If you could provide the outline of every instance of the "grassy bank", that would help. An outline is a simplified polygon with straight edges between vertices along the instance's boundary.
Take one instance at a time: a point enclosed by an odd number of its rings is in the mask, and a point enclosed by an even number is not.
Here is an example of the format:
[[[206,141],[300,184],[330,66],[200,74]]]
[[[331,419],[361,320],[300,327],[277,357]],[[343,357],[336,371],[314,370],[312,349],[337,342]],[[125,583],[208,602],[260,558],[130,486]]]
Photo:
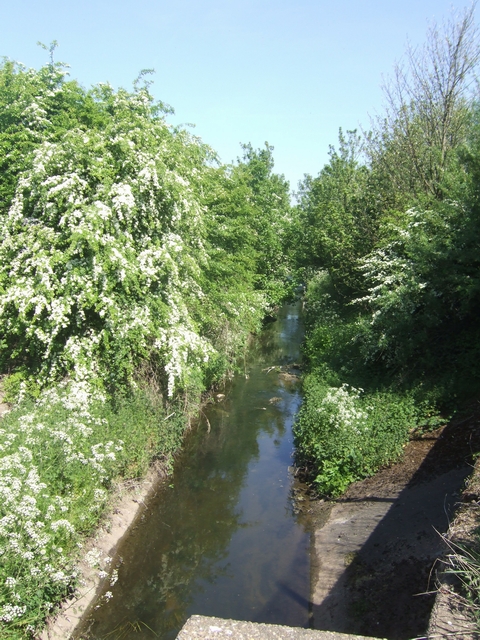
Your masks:
[[[306,350],[309,366],[305,402],[297,426],[297,443],[302,464],[309,465],[312,478],[322,492],[336,495],[349,483],[395,458],[411,431],[430,428],[469,398],[477,396],[480,382],[479,334],[480,282],[478,264],[480,228],[479,188],[480,146],[480,117],[478,88],[474,81],[480,60],[480,37],[472,6],[442,22],[430,26],[424,46],[409,50],[385,83],[385,111],[371,122],[370,131],[339,131],[338,147],[330,147],[329,161],[316,177],[307,176],[300,186],[295,245],[297,263],[307,285],[308,332]]]
[[[105,507],[114,481],[143,476],[154,456],[159,457],[168,465],[181,442],[188,418],[182,407],[172,404],[167,415],[164,408],[141,391],[113,407],[101,394],[92,392],[88,385],[72,383],[53,388],[43,393],[36,401],[26,400],[17,404],[1,421],[0,497],[2,504],[2,517],[0,521],[0,544],[2,559],[0,566],[0,602],[2,638],[29,637],[40,629],[46,617],[74,588],[78,577],[75,566],[85,539],[96,527]]]
[[[461,497],[457,511],[445,537],[446,553],[437,567],[438,585],[439,591],[428,634],[432,637],[440,635],[446,629],[453,634],[462,634],[469,637],[477,637],[480,632],[480,511],[479,507],[480,495],[480,462],[478,457]],[[474,410],[472,417],[478,425],[479,414]]]
[[[172,108],[154,98],[142,71],[130,91],[105,84],[86,89],[70,77],[65,64],[54,61],[56,44],[50,47],[50,63],[37,71],[5,59],[0,66],[0,146],[2,150],[0,181],[0,373],[6,398],[14,407],[0,422],[0,634],[2,638],[31,638],[61,599],[71,592],[77,579],[75,561],[82,541],[96,528],[114,481],[142,476],[154,457],[169,464],[206,389],[221,385],[246,347],[249,334],[260,328],[264,314],[282,299],[287,289],[288,262],[283,255],[285,230],[290,223],[289,184],[273,171],[272,146],[257,150],[243,144],[242,157],[233,165],[222,165],[213,150],[185,128],[172,126],[167,120]]]
[[[304,401],[295,425],[295,437],[297,465],[304,469],[306,477],[322,495],[337,497],[354,481],[370,476],[383,466],[398,459],[411,433],[436,427],[444,421],[437,408],[438,389],[421,385],[404,385],[362,357],[362,339],[365,334],[365,318],[338,296],[327,273],[319,272],[310,279],[305,295],[306,323],[307,331],[304,349],[307,360],[307,373],[304,379]]]

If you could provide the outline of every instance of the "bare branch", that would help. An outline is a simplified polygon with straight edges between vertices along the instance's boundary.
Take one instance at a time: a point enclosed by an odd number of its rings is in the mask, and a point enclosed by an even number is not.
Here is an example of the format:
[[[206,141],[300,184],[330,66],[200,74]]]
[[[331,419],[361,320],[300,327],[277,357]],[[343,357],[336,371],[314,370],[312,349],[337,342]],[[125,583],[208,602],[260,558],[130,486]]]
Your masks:
[[[436,22],[430,26],[426,43],[423,47],[407,46],[405,61],[395,66],[393,77],[383,85],[386,102],[386,118],[376,123],[376,150],[371,150],[371,157],[390,165],[395,160],[395,166],[385,166],[387,173],[404,174],[402,179],[414,192],[419,189],[436,198],[441,196],[440,182],[453,152],[464,140],[469,114],[469,108],[475,95],[476,81],[476,72],[480,59],[480,34],[474,20],[475,2],[460,15],[453,15],[439,26]]]

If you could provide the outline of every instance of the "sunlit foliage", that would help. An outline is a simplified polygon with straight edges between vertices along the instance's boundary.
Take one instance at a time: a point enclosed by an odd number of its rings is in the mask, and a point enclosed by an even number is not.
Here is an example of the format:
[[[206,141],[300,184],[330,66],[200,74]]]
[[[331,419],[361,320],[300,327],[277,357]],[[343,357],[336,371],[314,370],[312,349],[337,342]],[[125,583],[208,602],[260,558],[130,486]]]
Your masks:
[[[425,47],[407,50],[405,61],[397,65],[392,80],[385,85],[386,112],[372,123],[372,130],[361,135],[350,132],[346,138],[340,131],[339,150],[331,149],[330,161],[318,176],[304,181],[298,208],[299,266],[309,279],[306,303],[309,328],[305,350],[311,367],[305,403],[297,424],[297,444],[303,465],[310,459],[310,473],[322,492],[335,493],[398,455],[398,443],[407,437],[409,430],[437,425],[439,410],[450,411],[464,397],[477,393],[480,378],[478,314],[480,306],[478,177],[479,155],[477,86],[473,81],[480,57],[480,41],[472,7],[458,17],[431,27]],[[361,407],[362,416],[340,429],[337,418],[346,402]],[[355,429],[370,421],[373,426],[357,438]],[[334,411],[331,398],[338,396],[338,406]],[[371,452],[384,446],[378,458]],[[406,417],[401,425],[394,416]],[[383,414],[379,407],[392,407]],[[352,390],[362,387],[360,395]]]
[[[272,147],[256,151],[246,144],[243,157],[233,166],[220,165],[213,150],[185,129],[168,124],[169,107],[152,99],[146,72],[142,72],[130,91],[105,84],[86,90],[68,77],[67,66],[56,62],[52,44],[49,64],[38,71],[5,60],[0,68],[0,366],[3,392],[15,409],[2,420],[0,432],[0,530],[2,561],[0,576],[0,635],[13,638],[32,637],[59,600],[75,587],[74,560],[83,536],[92,531],[103,509],[114,478],[142,474],[154,456],[169,461],[206,387],[221,384],[245,349],[249,335],[286,295],[288,267],[282,258],[284,230],[290,221],[288,183],[273,172]]]

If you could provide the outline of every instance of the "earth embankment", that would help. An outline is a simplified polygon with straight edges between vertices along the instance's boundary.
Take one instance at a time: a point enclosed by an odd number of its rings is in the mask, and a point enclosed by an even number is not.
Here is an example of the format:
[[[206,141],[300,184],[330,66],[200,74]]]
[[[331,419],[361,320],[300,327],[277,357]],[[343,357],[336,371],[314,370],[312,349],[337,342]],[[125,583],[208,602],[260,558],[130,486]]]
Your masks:
[[[474,401],[461,416],[442,428],[416,437],[406,446],[402,460],[372,477],[351,486],[344,496],[333,504],[324,502],[311,503],[315,525],[313,548],[314,573],[312,587],[313,626],[317,629],[401,640],[426,637],[437,588],[436,573],[441,566],[439,559],[447,550],[442,535],[446,533],[460,503],[466,480],[472,472],[474,455],[480,450],[479,403]]]

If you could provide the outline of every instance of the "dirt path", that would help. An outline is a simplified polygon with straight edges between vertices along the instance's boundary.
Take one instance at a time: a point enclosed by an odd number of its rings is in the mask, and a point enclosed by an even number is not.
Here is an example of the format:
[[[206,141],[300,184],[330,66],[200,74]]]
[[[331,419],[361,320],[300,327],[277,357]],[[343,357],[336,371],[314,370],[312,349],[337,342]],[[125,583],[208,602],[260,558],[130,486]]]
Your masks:
[[[444,428],[412,441],[406,446],[404,458],[401,462],[381,471],[374,477],[354,484],[343,497],[334,503],[309,503],[314,522],[313,547],[314,576],[312,586],[313,628],[399,640],[425,637],[434,600],[436,559],[445,551],[440,533],[446,532],[460,500],[465,481],[472,469],[472,454],[480,449],[480,405],[476,402],[470,405],[464,415]]]

